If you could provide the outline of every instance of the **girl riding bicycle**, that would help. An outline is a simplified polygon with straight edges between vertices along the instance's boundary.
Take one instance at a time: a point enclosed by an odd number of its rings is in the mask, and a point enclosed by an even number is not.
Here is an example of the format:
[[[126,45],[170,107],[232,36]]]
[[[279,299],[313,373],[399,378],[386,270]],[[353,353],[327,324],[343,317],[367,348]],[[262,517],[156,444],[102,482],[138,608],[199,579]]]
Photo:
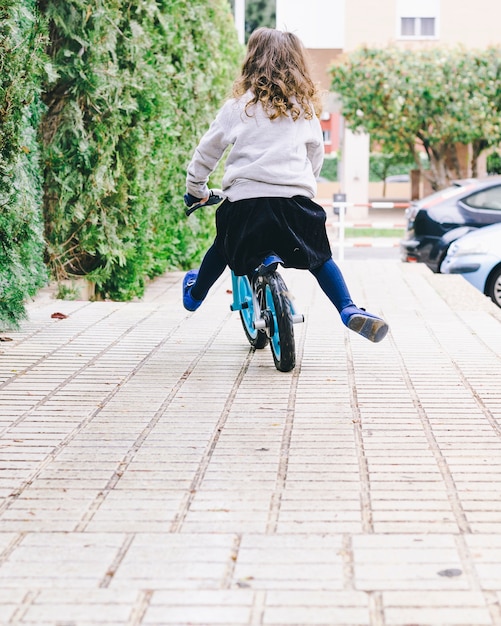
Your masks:
[[[225,165],[222,186],[226,198],[216,212],[216,238],[205,255],[199,270],[190,270],[183,279],[183,305],[189,311],[196,310],[228,264],[237,275],[251,274],[265,256],[273,252],[283,259],[285,268],[309,269],[340,314],[342,321],[348,328],[374,342],[380,342],[388,333],[388,325],[382,319],[354,305],[341,271],[333,260],[325,226],[326,216],[324,209],[311,200],[316,195],[316,181],[322,167],[324,152],[322,132],[318,116],[321,109],[319,95],[308,71],[304,49],[298,37],[292,33],[261,27],[250,36],[241,74],[233,85],[233,97],[225,103],[196,149],[187,171],[185,203],[189,206],[206,201],[209,197],[208,180],[227,148],[231,146]]]

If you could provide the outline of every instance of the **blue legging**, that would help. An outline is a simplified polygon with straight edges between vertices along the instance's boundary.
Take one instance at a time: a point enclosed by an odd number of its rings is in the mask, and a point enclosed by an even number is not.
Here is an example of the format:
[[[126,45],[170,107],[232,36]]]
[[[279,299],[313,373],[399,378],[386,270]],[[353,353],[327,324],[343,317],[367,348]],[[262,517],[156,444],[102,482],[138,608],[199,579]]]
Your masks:
[[[322,265],[316,269],[310,270],[317,280],[321,288],[339,312],[344,308],[353,304],[350,294],[340,269],[331,258]],[[207,295],[209,290],[221,275],[226,267],[226,263],[223,257],[219,253],[213,244],[205,255],[200,267],[196,282],[191,291],[192,297],[196,300],[203,300]]]
[[[191,289],[191,295],[193,299],[201,301],[206,297],[209,290],[223,272],[227,265],[224,259],[217,250],[214,244],[213,244],[206,253],[202,261],[197,278],[196,282]]]
[[[341,271],[335,262],[331,258],[318,268],[310,270],[317,280],[320,286],[329,299],[340,313],[346,307],[353,304],[349,291]]]

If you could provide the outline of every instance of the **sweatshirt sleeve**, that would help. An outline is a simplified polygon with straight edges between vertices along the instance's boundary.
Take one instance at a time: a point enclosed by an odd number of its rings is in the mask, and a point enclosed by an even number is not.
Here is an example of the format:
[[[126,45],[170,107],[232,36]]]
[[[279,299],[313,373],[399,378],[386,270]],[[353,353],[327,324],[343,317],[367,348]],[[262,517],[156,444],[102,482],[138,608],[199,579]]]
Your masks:
[[[226,129],[228,125],[227,120],[227,104],[219,112],[207,131],[200,141],[188,166],[186,181],[186,189],[188,193],[198,198],[206,197],[209,193],[207,184],[210,176],[217,166],[225,151],[229,144]]]
[[[312,121],[314,128],[315,135],[318,136],[318,140],[312,142],[307,145],[307,154],[312,166],[313,173],[316,179],[319,177],[322,167],[324,159],[324,148],[322,131],[319,119],[315,116]]]

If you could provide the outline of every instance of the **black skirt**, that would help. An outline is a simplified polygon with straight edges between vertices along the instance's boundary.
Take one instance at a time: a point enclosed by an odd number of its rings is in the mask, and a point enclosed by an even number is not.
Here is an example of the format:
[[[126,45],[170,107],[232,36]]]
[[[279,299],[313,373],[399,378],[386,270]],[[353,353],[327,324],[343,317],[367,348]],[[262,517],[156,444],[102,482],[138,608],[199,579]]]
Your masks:
[[[308,198],[300,196],[289,198],[261,198],[247,199],[234,202],[224,201],[216,213],[216,221],[217,233],[214,245],[232,270],[238,275],[251,274],[266,256],[273,252],[283,259],[285,267],[301,269],[315,269],[331,258],[332,255],[325,227],[326,214],[323,208]]]

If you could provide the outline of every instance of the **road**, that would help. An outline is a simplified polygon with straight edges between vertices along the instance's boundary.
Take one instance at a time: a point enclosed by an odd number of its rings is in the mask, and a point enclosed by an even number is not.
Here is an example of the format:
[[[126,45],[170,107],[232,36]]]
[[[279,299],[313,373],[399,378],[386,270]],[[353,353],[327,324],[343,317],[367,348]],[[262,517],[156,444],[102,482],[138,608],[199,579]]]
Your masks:
[[[398,262],[400,261],[399,251],[398,247],[384,246],[373,246],[367,247],[349,246],[344,248],[344,260],[366,260],[370,259],[385,260],[394,260]],[[333,257],[336,262],[339,258],[339,248],[333,244],[332,246]]]

